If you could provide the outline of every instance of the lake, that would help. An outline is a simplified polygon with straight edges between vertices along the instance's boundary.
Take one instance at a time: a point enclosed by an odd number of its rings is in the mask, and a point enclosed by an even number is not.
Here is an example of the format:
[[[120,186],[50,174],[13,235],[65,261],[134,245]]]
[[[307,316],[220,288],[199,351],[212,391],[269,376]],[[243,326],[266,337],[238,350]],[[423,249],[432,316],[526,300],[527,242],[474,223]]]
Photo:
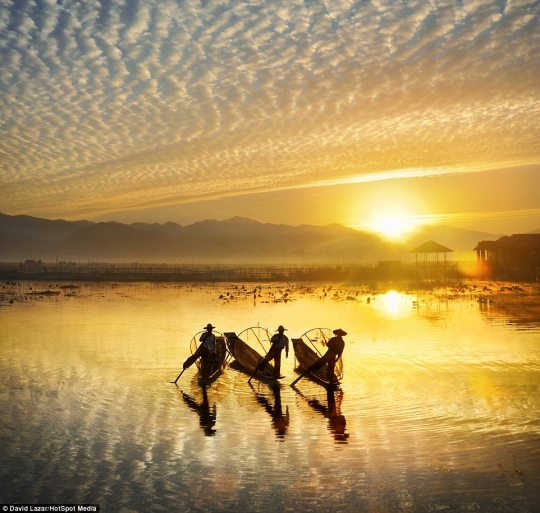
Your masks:
[[[468,284],[418,291],[374,285],[228,284],[67,284],[18,282],[3,285],[0,314],[0,503],[100,504],[101,511],[126,513],[155,511],[206,512],[260,511],[419,512],[440,511],[537,512],[540,502],[540,301],[538,285],[508,287],[495,284]],[[276,390],[230,366],[207,390],[198,386],[194,365],[173,385],[188,355],[191,338],[210,322],[218,332],[241,331],[252,326],[263,326],[273,333],[281,323],[290,339],[316,327],[347,330],[342,388],[331,393],[304,377],[293,390],[289,385],[296,377],[293,353],[281,363],[285,378]]]

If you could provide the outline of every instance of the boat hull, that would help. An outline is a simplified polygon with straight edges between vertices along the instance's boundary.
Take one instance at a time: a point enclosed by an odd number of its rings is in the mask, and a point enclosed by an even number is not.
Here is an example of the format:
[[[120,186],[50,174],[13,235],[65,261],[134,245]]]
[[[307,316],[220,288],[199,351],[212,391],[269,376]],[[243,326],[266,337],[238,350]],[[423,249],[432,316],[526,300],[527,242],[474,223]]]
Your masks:
[[[320,354],[310,347],[301,339],[292,339],[293,348],[298,365],[297,370],[301,373],[305,373],[309,367],[319,360],[321,356]],[[308,372],[305,376],[318,384],[328,388],[334,388],[338,387],[341,376],[340,370],[342,365],[336,365],[336,369],[334,371],[334,382],[330,382],[328,379],[328,364],[325,364],[322,368],[314,372]]]
[[[249,375],[255,378],[268,383],[275,383],[279,380],[273,376],[274,368],[272,364],[268,363],[263,371],[255,373],[255,368],[263,356],[246,343],[233,332],[227,332],[225,335],[229,351],[235,359],[236,363],[235,367]]]
[[[199,372],[198,381],[199,385],[207,385],[212,383],[224,370],[227,364],[227,358],[228,352],[225,337],[221,336],[216,336],[216,349],[214,353],[210,352],[205,369],[202,369],[200,359],[196,362]]]

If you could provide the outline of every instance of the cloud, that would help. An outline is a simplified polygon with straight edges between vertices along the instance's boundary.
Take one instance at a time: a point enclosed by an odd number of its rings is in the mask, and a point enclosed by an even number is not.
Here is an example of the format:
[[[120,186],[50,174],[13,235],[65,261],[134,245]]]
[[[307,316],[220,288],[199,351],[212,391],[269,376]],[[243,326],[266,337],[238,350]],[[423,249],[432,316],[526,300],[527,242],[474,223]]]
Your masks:
[[[534,218],[540,216],[540,208],[523,209],[481,212],[476,211],[466,212],[458,212],[441,214],[419,215],[407,216],[407,220],[412,221],[418,224],[426,224],[430,225],[437,224],[444,224],[471,221],[500,219],[501,220],[509,220],[519,218]]]
[[[58,216],[77,211],[89,213],[154,204],[168,204],[205,195],[216,196],[329,183],[351,183],[397,176],[456,172],[540,162],[540,66],[539,9],[532,4],[480,0],[458,4],[450,2],[335,1],[292,2],[234,1],[230,2],[112,1],[108,3],[47,0],[38,4],[3,2],[0,8],[0,106],[3,120],[0,130],[0,211]]]

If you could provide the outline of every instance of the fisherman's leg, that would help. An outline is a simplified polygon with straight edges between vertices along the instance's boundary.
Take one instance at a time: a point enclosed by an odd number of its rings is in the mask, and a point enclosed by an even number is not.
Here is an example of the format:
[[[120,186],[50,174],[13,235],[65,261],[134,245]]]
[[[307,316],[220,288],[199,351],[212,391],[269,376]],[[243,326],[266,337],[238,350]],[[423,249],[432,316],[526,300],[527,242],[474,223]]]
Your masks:
[[[322,368],[328,361],[331,355],[327,352],[321,358],[311,365],[308,369],[311,372],[316,372]]]
[[[271,357],[270,351],[268,354],[259,361],[255,369],[255,372],[263,371]]]
[[[200,367],[203,374],[203,375],[206,374],[207,370],[209,354],[209,350],[205,348],[203,348],[204,350],[202,351],[200,356],[201,360],[201,367]]]
[[[278,377],[281,376],[280,370],[281,368],[281,350],[276,350],[275,352],[274,361],[275,365],[274,366],[274,377]]]
[[[334,357],[328,361],[328,370],[327,379],[329,383],[336,381],[335,372],[335,365],[336,361]]]

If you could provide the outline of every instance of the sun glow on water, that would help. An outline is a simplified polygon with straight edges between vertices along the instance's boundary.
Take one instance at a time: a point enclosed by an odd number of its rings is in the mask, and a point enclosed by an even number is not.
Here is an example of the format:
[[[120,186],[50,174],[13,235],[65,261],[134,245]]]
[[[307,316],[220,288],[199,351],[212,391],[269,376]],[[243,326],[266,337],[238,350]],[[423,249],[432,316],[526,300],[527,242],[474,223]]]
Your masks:
[[[388,312],[392,314],[398,313],[399,309],[399,295],[395,290],[394,292],[393,290],[388,292],[385,296],[385,305]]]
[[[388,319],[394,320],[400,318],[405,318],[409,316],[411,304],[409,298],[405,295],[394,290],[391,290],[385,293],[377,295],[371,303],[378,312],[378,316]]]

